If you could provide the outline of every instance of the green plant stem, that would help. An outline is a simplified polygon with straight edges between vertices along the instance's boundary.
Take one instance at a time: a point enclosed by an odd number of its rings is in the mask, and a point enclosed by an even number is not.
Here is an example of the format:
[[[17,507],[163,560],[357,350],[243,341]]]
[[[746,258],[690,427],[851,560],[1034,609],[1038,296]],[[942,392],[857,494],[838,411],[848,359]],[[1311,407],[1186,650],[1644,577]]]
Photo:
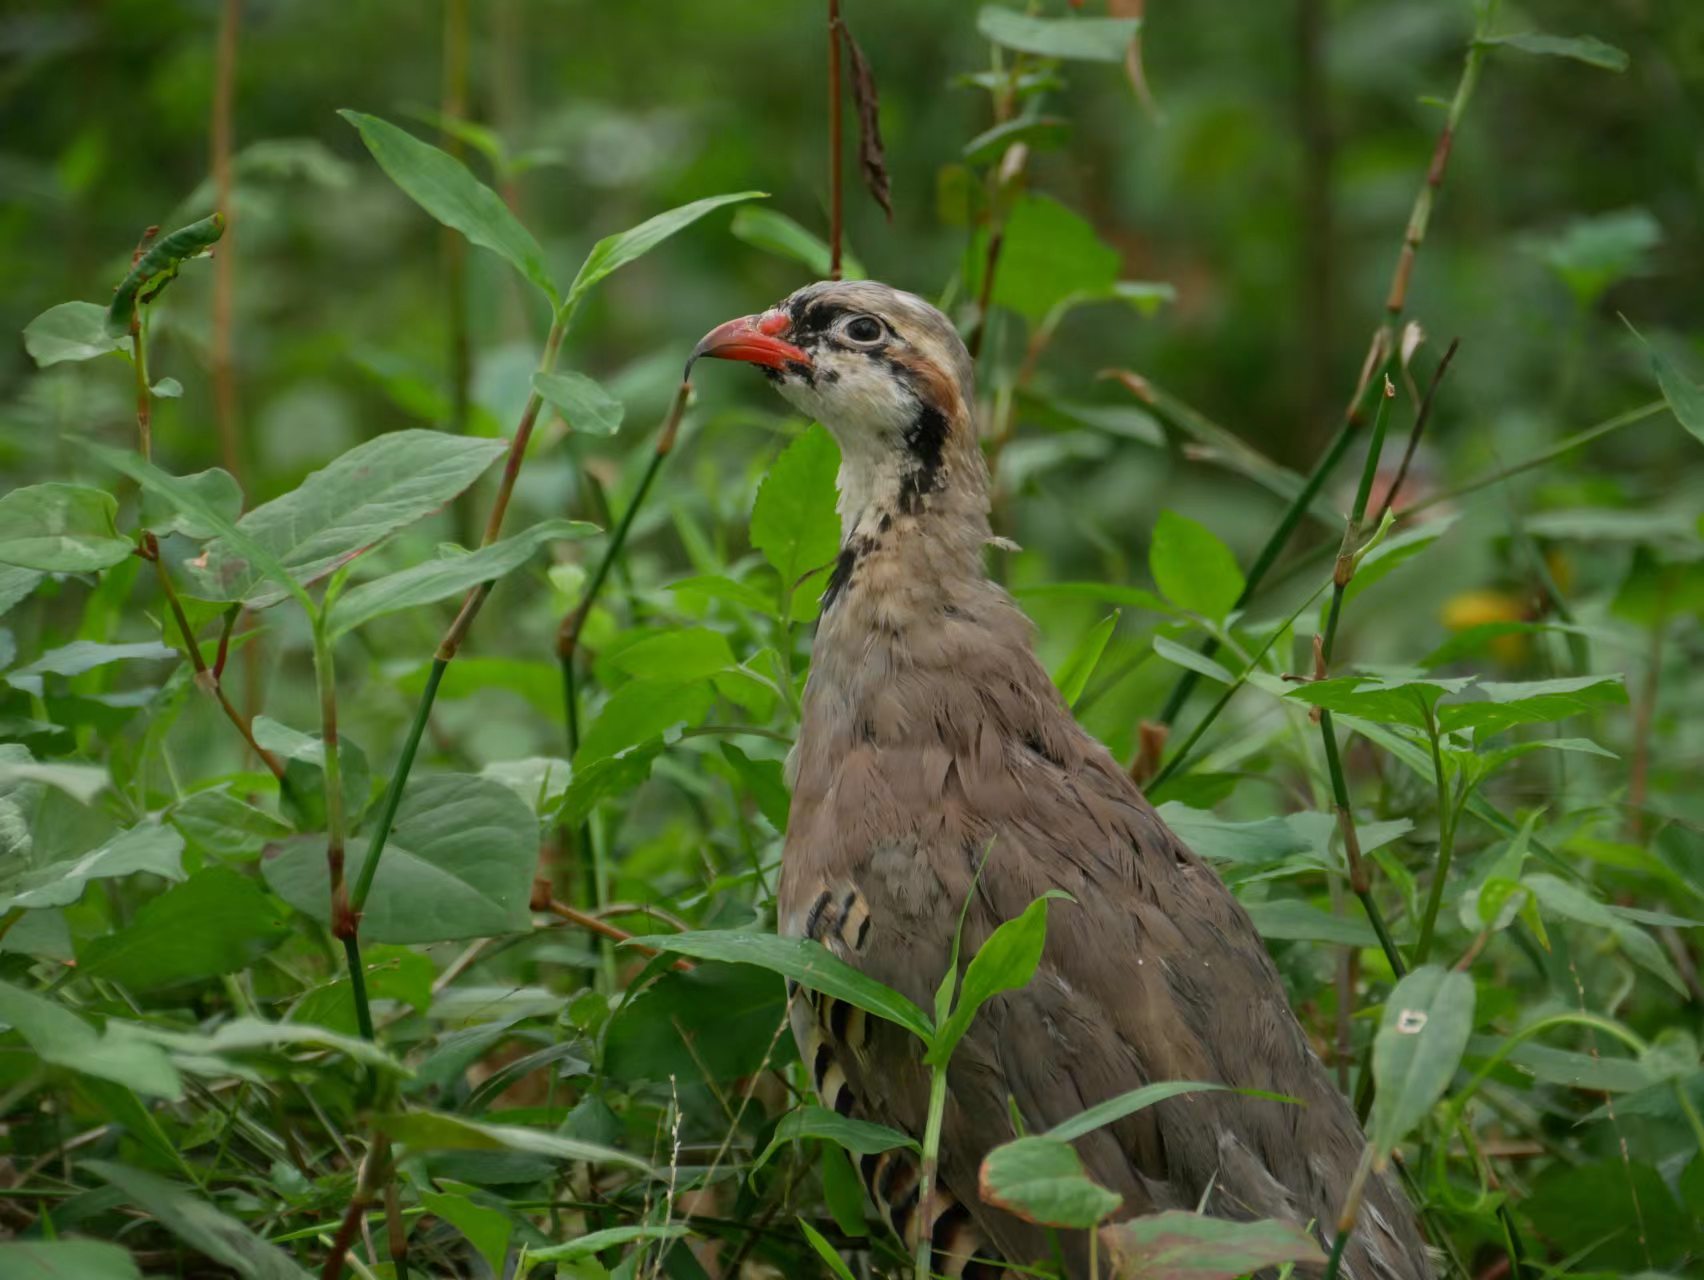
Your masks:
[[[1433,707],[1423,705],[1433,763],[1440,828],[1438,861],[1422,918],[1415,953],[1415,964],[1424,966],[1430,955],[1433,943],[1435,926],[1453,855],[1456,809],[1449,801],[1449,785],[1441,754],[1440,732]]]
[[[444,673],[490,593],[490,582],[472,588],[436,650],[432,669],[416,707],[415,716],[387,790],[350,901],[353,928],[358,928],[360,914],[369,894]],[[528,396],[508,451],[504,471],[481,544],[486,546],[500,538],[503,521],[543,402],[536,390]],[[538,368],[540,372],[550,372],[554,367],[573,310],[565,308],[554,318]]]
[[[932,1067],[929,1103],[924,1136],[918,1195],[918,1227],[914,1258],[915,1280],[927,1280],[931,1273],[932,1218],[931,1213],[938,1168],[947,1088],[947,1065],[943,1063]]]
[[[1364,1149],[1345,1196],[1345,1201],[1338,1220],[1336,1233],[1323,1280],[1336,1280],[1338,1275],[1347,1242],[1356,1224],[1367,1181],[1371,1173],[1374,1151],[1369,1143]]]

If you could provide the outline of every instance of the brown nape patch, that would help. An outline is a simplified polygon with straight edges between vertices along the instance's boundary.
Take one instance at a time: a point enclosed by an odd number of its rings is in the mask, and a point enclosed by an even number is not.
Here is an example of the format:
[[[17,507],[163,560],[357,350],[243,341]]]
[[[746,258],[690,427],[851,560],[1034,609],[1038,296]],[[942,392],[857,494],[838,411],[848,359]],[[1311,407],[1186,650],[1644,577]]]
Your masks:
[[[934,408],[950,423],[960,418],[963,412],[963,407],[956,383],[952,376],[933,362],[913,352],[888,352],[886,358],[891,367],[910,384],[920,401]]]

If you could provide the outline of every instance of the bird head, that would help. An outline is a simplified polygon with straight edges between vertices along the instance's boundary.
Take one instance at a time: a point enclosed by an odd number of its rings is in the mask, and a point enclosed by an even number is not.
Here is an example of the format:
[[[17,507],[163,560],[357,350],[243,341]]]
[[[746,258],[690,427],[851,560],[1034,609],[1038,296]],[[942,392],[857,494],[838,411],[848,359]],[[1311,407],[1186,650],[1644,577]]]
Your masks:
[[[842,509],[851,526],[860,517],[918,515],[955,480],[979,497],[985,482],[973,424],[974,364],[949,320],[939,310],[914,295],[871,281],[823,281],[800,289],[765,312],[728,321],[709,332],[695,348],[687,369],[701,356],[737,360],[757,365],[791,404],[829,429],[842,448]]]

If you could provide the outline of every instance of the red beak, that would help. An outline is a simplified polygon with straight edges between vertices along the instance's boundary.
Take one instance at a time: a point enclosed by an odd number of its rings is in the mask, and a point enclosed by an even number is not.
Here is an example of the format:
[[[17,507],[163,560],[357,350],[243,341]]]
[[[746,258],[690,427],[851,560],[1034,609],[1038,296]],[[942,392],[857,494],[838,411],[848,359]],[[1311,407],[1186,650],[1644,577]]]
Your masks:
[[[687,368],[704,356],[749,362],[766,368],[780,370],[791,364],[810,366],[811,361],[807,353],[777,336],[789,328],[792,319],[785,311],[771,311],[762,314],[742,317],[725,322],[704,336],[694,349]]]

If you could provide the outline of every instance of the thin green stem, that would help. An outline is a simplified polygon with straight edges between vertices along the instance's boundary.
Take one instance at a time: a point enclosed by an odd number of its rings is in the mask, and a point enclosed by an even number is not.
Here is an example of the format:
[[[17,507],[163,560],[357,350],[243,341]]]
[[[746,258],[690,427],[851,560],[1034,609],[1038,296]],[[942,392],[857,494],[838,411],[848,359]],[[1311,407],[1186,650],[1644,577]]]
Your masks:
[[[351,908],[358,917],[365,904],[378,868],[379,855],[389,837],[400,802],[402,785],[417,753],[437,692],[448,666],[447,660],[435,659],[432,665],[399,759],[397,773],[387,790],[351,896]]]
[[[1438,862],[1422,918],[1415,953],[1415,963],[1422,966],[1427,962],[1433,945],[1435,925],[1452,861],[1457,809],[1450,803],[1448,778],[1441,755],[1441,736],[1434,709],[1421,698],[1422,707],[1425,717],[1433,764],[1440,829]]]
[[[932,1235],[932,1205],[938,1168],[946,1099],[947,1066],[943,1063],[932,1068],[929,1103],[924,1136],[918,1195],[919,1216],[914,1258],[915,1280],[926,1280],[930,1275]]]

